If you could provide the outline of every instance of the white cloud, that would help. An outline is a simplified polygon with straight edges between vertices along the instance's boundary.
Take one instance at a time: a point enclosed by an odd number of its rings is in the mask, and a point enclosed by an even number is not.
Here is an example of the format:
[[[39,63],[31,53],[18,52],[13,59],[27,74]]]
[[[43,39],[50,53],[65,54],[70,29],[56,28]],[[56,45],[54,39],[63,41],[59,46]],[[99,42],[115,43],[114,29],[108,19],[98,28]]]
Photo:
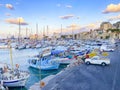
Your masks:
[[[72,6],[71,5],[67,5],[64,7],[68,8],[72,8]]]
[[[19,25],[20,22],[20,25],[28,25],[28,23],[24,21],[25,20],[21,17],[17,18],[11,18],[4,20],[8,23],[11,24],[15,24]]]
[[[42,20],[46,20],[48,18],[44,16],[41,17]]]
[[[107,8],[102,12],[105,13],[109,13],[116,12],[120,12],[120,3],[118,4],[111,4],[107,6]]]
[[[11,14],[9,13],[5,13],[6,16],[11,16]]]
[[[108,17],[108,21],[112,21],[120,19],[120,15],[116,15],[118,16],[114,16]]]
[[[7,4],[5,5],[7,9],[8,7],[8,9],[13,10],[14,8],[12,4]]]
[[[96,22],[95,23],[91,23],[82,27],[81,30],[86,31],[90,31],[92,29],[93,30],[99,28],[99,24],[101,23]]]
[[[58,16],[62,19],[69,19],[74,17],[74,15],[70,14],[68,15],[62,16]]]
[[[71,28],[77,29],[76,28],[80,27],[80,26],[76,24],[72,24],[66,27]]]
[[[78,17],[77,15],[76,19],[80,19],[79,15]]]

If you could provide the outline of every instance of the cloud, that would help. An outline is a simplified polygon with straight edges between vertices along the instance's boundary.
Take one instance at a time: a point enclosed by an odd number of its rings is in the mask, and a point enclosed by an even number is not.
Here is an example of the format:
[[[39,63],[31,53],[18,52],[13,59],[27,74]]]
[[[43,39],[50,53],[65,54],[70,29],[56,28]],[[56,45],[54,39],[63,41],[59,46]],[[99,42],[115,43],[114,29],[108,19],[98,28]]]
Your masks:
[[[9,13],[5,13],[6,16],[11,16],[11,14]]]
[[[62,16],[58,16],[62,19],[69,19],[75,16],[71,14],[68,15]]]
[[[9,4],[4,5],[7,6],[5,7],[11,10],[15,9],[14,8],[13,5]]]
[[[85,27],[90,28],[95,28],[96,26],[96,24],[92,23],[90,24],[89,24]]]
[[[111,4],[107,6],[107,7],[103,12],[104,14],[109,13],[116,12],[120,12],[120,3],[118,4]]]
[[[18,24],[23,25],[28,25],[28,23],[26,23],[22,17],[18,18],[10,18],[5,20],[6,22],[10,24],[13,24],[20,25]]]
[[[72,8],[72,6],[71,5],[67,5],[64,7],[68,8]]]
[[[76,24],[72,24],[66,27],[71,28],[76,28],[80,26]]]
[[[100,28],[99,27],[99,23],[97,22],[93,23],[87,25],[82,28],[84,28],[89,31],[89,30],[94,29]]]
[[[77,15],[76,19],[80,19],[79,15],[78,17]]]
[[[108,17],[108,21],[112,21],[120,19],[120,15],[116,15],[118,16],[114,16]]]
[[[48,18],[44,16],[41,17],[42,20],[46,20]]]
[[[79,33],[80,29],[81,29],[80,25],[77,24],[72,24],[68,26],[67,27],[69,30],[66,31],[71,32],[71,30],[74,32],[74,35],[75,33]],[[70,31],[69,31],[70,30]]]
[[[61,7],[61,4],[57,4],[57,7]]]

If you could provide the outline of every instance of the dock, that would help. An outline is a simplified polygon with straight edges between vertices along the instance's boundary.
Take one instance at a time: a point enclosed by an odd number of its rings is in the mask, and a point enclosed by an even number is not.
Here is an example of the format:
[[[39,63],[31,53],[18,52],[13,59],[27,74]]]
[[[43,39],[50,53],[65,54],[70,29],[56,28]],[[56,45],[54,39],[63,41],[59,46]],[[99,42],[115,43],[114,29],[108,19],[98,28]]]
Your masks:
[[[40,84],[40,82],[36,83],[29,88],[29,90],[42,90],[42,88]],[[55,75],[52,75],[48,76],[40,81],[42,82],[46,83],[44,84],[47,85],[49,81],[55,77]]]
[[[111,61],[111,64],[107,66],[93,65],[89,65],[83,64],[72,67],[69,68],[64,71],[60,74],[55,77],[51,80],[49,82],[42,90],[119,90],[120,86],[120,79],[119,74],[120,76],[120,69],[119,71],[120,65],[120,57],[118,57],[119,55],[119,51],[117,48],[117,50],[109,54],[111,55],[109,57]]]
[[[58,77],[58,76],[63,74],[64,76],[63,72],[64,74],[66,70],[69,70],[75,66],[76,66],[82,63],[82,61],[80,60],[76,60],[76,62],[70,64],[64,69],[55,75],[52,75],[48,76],[40,81],[36,83],[29,88],[29,90],[43,90],[46,85],[48,85],[49,81],[53,80],[54,78]],[[43,87],[41,87],[40,82],[44,82],[45,84],[45,86]]]

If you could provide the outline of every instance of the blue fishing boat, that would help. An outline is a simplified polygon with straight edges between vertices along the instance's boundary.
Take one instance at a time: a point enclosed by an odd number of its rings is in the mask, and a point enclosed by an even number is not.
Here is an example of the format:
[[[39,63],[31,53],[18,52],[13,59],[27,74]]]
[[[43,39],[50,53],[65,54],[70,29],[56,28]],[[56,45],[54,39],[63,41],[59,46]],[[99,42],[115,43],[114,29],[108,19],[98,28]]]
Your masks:
[[[56,59],[58,59],[52,56],[51,55],[51,50],[49,48],[45,48],[47,49],[44,49],[44,51],[41,51],[43,52],[38,55],[36,56],[38,57],[33,57],[28,60],[29,66],[37,69],[46,70],[51,70],[58,69],[60,64],[54,60]]]

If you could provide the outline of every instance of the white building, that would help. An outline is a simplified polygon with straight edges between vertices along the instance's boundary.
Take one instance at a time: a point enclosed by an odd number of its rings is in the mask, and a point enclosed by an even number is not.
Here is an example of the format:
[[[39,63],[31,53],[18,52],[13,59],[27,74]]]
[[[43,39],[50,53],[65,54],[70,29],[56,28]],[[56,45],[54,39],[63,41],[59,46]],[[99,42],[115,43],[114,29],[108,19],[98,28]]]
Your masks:
[[[100,29],[104,31],[105,31],[109,29],[112,29],[112,24],[109,22],[103,22],[102,24],[101,22]]]

